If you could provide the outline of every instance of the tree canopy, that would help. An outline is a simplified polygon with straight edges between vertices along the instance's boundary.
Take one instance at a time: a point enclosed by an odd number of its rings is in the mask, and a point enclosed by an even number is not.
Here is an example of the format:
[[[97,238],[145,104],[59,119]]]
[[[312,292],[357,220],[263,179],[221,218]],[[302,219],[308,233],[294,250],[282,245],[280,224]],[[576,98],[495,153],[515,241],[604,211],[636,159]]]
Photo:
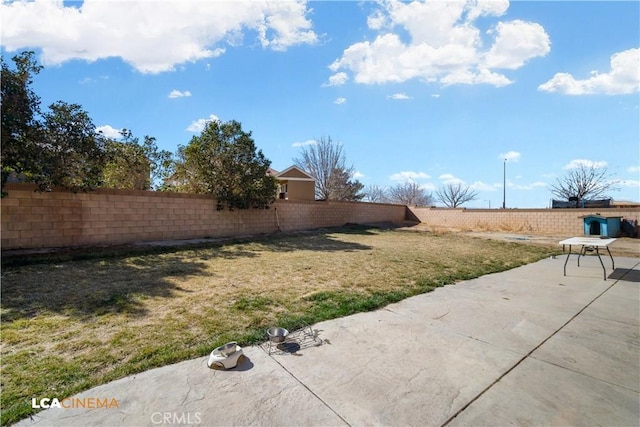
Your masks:
[[[403,184],[399,184],[389,189],[387,196],[390,202],[410,206],[427,206],[433,204],[433,197],[431,193],[427,191],[418,184],[414,182],[408,181]]]
[[[172,171],[172,152],[158,149],[153,137],[145,136],[142,143],[127,130],[123,130],[121,141],[108,139],[98,131],[89,115],[80,105],[57,101],[44,112],[40,109],[40,98],[31,88],[33,77],[43,69],[35,60],[33,52],[24,52],[13,57],[14,67],[10,67],[2,57],[2,152],[1,157],[2,189],[10,177],[23,181],[36,183],[41,191],[49,190],[55,185],[78,191],[91,190],[101,186],[113,188],[141,189],[146,190],[152,188]]]
[[[598,168],[592,165],[579,164],[577,167],[569,169],[563,177],[557,179],[555,184],[550,187],[552,194],[563,200],[571,201],[576,203],[578,208],[583,200],[591,200],[604,197],[608,191],[616,189],[617,182],[612,179],[606,168]]]
[[[436,192],[437,199],[443,203],[446,207],[453,208],[459,207],[465,203],[476,199],[478,194],[478,193],[469,186],[456,182],[454,183],[448,183],[439,188]]]
[[[35,60],[33,52],[24,52],[12,57],[16,69],[11,69],[5,61],[4,57],[0,58],[1,68],[0,82],[1,88],[1,143],[2,147],[1,158],[1,164],[2,188],[11,174],[26,175],[31,174],[31,168],[37,164],[36,151],[34,143],[39,137],[40,128],[39,117],[40,99],[31,88],[34,75],[39,73],[42,68]]]
[[[88,114],[78,105],[59,101],[49,106],[49,110],[42,113],[40,109],[40,99],[31,88],[33,76],[43,68],[35,62],[33,52],[25,52],[12,57],[16,69],[12,69],[2,60],[1,77],[2,85],[2,187],[12,175],[36,183],[40,190],[48,190],[57,185],[77,191],[93,189],[100,185],[105,158],[104,153],[104,141],[96,132],[95,127]]]
[[[178,151],[175,172],[172,178],[172,185],[175,190],[212,195],[216,198],[218,209],[229,208],[247,209],[251,207],[266,208],[275,200],[277,185],[275,178],[267,174],[271,163],[255,145],[250,132],[243,132],[240,122],[234,121],[224,122],[210,121],[200,135],[193,137],[187,146],[179,146]]]
[[[110,188],[135,189],[140,190],[161,189],[165,179],[170,175],[173,168],[172,152],[158,149],[155,138],[145,134],[142,144],[138,137],[134,137],[131,130],[123,129],[121,133],[121,139],[117,141],[112,139],[106,140],[106,148],[107,162],[104,169],[104,186]]]
[[[388,200],[387,190],[383,187],[373,184],[367,186],[364,191],[365,195],[365,200],[372,203],[382,203]]]
[[[330,137],[319,139],[316,144],[303,147],[300,157],[293,159],[295,165],[304,170],[316,179],[316,199],[359,201],[366,195],[362,191],[365,186],[353,177],[355,172],[353,166],[347,166],[342,144],[334,142]]]
[[[42,138],[35,143],[38,150],[39,158],[35,180],[42,190],[48,190],[53,186],[58,185],[76,191],[92,190],[100,186],[102,181],[102,173],[105,162],[104,139],[96,133],[95,126],[87,113],[77,104],[69,104],[59,101],[50,106],[50,111],[45,113],[42,129]]]

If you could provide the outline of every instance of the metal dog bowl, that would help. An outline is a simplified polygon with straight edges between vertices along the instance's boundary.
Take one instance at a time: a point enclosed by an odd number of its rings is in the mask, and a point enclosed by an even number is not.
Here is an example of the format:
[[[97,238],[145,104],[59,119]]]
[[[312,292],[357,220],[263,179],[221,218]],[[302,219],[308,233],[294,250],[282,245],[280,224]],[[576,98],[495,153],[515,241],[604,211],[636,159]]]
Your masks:
[[[228,356],[236,352],[237,348],[237,343],[235,342],[229,342],[229,343],[222,345],[214,350],[221,354],[220,355],[224,356]]]
[[[271,342],[280,343],[284,342],[289,333],[290,332],[286,329],[278,327],[272,327],[268,329],[267,330],[267,334]]]

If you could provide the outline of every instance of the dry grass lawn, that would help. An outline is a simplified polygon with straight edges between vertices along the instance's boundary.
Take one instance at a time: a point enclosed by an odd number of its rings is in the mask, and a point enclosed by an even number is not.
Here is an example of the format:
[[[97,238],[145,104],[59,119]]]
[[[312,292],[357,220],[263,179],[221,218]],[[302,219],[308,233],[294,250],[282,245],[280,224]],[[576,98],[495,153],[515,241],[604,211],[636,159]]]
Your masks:
[[[82,254],[85,259],[48,257],[38,262],[6,264],[2,271],[2,425],[14,422],[30,414],[30,398],[55,397],[62,398],[93,386],[154,367],[208,354],[215,347],[231,339],[249,345],[265,339],[264,332],[268,326],[278,325],[293,329],[305,324],[375,308],[455,281],[515,267],[556,253],[558,248],[487,240],[455,234],[438,234],[357,227],[280,236],[205,246],[122,253]]]

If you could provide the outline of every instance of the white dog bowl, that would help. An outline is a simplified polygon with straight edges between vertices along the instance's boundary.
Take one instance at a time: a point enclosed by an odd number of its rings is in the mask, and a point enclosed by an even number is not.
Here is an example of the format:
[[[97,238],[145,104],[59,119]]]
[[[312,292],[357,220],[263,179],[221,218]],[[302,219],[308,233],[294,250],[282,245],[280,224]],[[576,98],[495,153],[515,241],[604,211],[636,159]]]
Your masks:
[[[230,369],[236,367],[240,358],[243,354],[242,348],[234,342],[230,342],[213,350],[210,355],[207,364],[209,368],[215,368]]]

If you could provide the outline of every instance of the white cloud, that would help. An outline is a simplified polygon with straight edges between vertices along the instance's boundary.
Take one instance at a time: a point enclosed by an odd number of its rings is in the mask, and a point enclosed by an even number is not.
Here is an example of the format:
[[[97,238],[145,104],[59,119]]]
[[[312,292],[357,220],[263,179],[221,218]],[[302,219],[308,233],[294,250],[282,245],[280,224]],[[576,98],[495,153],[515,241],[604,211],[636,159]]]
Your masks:
[[[102,133],[105,137],[114,139],[118,139],[122,136],[121,134],[121,130],[123,129],[116,129],[109,125],[102,125],[104,126],[100,126],[96,127],[96,131]]]
[[[434,191],[437,189],[436,186],[432,183],[426,183],[424,184],[420,184],[419,187],[420,188],[426,191]]]
[[[264,49],[284,50],[293,45],[317,43],[317,37],[308,18],[309,11],[305,0],[275,2],[263,0],[231,2],[175,1],[150,2],[146,1],[123,2],[117,1],[86,0],[78,7],[70,7],[57,0],[40,0],[29,2],[2,3],[0,10],[2,17],[2,44],[9,52],[27,48],[42,48],[41,62],[45,65],[56,65],[74,59],[90,61],[117,56],[142,73],[156,73],[174,70],[177,65],[219,56],[225,52],[225,44],[231,46],[238,45],[245,36],[258,41]]]
[[[485,183],[481,181],[477,181],[473,183],[469,186],[474,190],[479,191],[496,191],[496,186]]]
[[[539,181],[529,184],[517,184],[509,183],[509,187],[519,190],[526,190],[524,191],[532,190],[538,188],[542,188],[547,186],[547,183]]]
[[[509,0],[478,0],[468,4],[467,19],[471,21],[481,16],[501,16],[506,13],[509,6]]]
[[[318,141],[314,140],[305,140],[307,141],[299,142],[294,142],[292,145],[292,147],[300,147],[312,145],[317,145],[318,143]]]
[[[629,166],[631,167],[627,168],[627,172],[632,173],[640,173],[640,166]]]
[[[219,119],[216,115],[212,114],[207,118],[201,118],[192,122],[186,129],[186,130],[190,132],[197,133],[202,132],[207,124],[208,123],[214,121],[219,121]]]
[[[386,26],[387,24],[387,20],[385,16],[381,13],[379,11],[374,14],[367,17],[367,27],[373,30],[379,30]]]
[[[582,167],[591,168],[603,168],[607,166],[607,161],[593,161],[585,159],[575,159],[563,167],[565,170],[578,168]]]
[[[339,72],[329,77],[329,82],[322,85],[323,87],[330,86],[339,86],[345,84],[348,79],[348,75],[347,74],[343,72]]]
[[[286,50],[290,46],[301,44],[313,44],[317,42],[318,38],[314,31],[311,30],[312,24],[306,17],[308,12],[305,0],[299,0],[295,1],[266,1],[258,2],[254,1],[248,2],[250,7],[264,8],[263,12],[264,16],[260,21],[259,27],[259,37],[263,47],[270,47],[275,50],[280,51]],[[231,10],[235,9],[239,2],[229,2]],[[227,3],[220,2],[219,4],[223,4]]]
[[[419,180],[420,179],[430,179],[431,177],[427,173],[423,172],[406,171],[402,171],[389,176],[390,180],[395,181],[400,181],[402,182]]]
[[[172,99],[176,98],[185,97],[189,97],[191,96],[191,92],[189,91],[184,91],[184,92],[177,90],[174,89],[169,93],[168,98]]]
[[[443,174],[438,177],[443,183],[448,184],[464,184],[464,182],[462,179],[458,178],[451,174],[447,173],[448,174]]]
[[[110,77],[106,75],[102,75],[97,78],[88,77],[82,78],[83,79],[79,80],[79,83],[84,85],[85,84],[95,83],[99,81],[100,80],[108,80],[109,78]]]
[[[521,156],[521,153],[514,151],[510,151],[508,152],[499,154],[498,158],[505,160],[505,159],[509,162],[518,162]]]
[[[466,84],[470,85],[473,84],[489,84],[498,87],[502,87],[510,84],[513,82],[503,75],[491,72],[485,69],[481,69],[476,72],[474,72],[467,70],[463,70],[452,72],[439,80],[443,85]]]
[[[640,91],[640,48],[635,48],[613,54],[610,60],[611,68],[609,72],[602,74],[593,70],[591,77],[581,80],[577,79],[572,75],[568,73],[557,73],[548,81],[539,86],[537,90],[553,93],[557,93],[569,95],[582,95],[597,94],[614,95],[635,93]]]
[[[358,179],[364,178],[365,176],[362,172],[358,171],[355,171],[353,174],[353,178]]]
[[[395,100],[407,100],[412,98],[410,97],[404,93],[397,93],[387,96],[387,98]]]
[[[334,102],[334,104],[341,105],[339,104],[343,104],[347,101],[346,98],[342,97],[337,98]]]
[[[496,36],[494,44],[484,57],[484,65],[488,68],[494,68],[517,69],[521,67],[529,60],[536,57],[545,56],[550,50],[550,42],[549,37],[542,26],[536,23],[526,22],[519,20],[508,22],[499,22],[495,30]]]
[[[533,58],[544,56],[550,51],[549,37],[540,24],[518,20],[496,23],[494,29],[486,33],[486,38],[490,38],[492,43],[489,48],[483,46],[483,36],[475,21],[480,17],[499,17],[505,13],[509,5],[508,1],[491,1],[487,0],[459,2],[448,1],[412,2],[408,3],[395,0],[381,2],[379,7],[368,19],[369,28],[378,32],[374,39],[355,43],[345,49],[340,57],[328,67],[334,72],[351,72],[356,83],[377,84],[418,79],[428,82],[438,82],[443,85],[464,84],[487,84],[499,87],[511,84],[511,80],[493,69],[518,69]],[[398,27],[398,33],[392,32]]]
[[[620,180],[616,181],[616,185],[618,185],[622,187],[639,188],[640,186],[640,181],[638,180]]]

